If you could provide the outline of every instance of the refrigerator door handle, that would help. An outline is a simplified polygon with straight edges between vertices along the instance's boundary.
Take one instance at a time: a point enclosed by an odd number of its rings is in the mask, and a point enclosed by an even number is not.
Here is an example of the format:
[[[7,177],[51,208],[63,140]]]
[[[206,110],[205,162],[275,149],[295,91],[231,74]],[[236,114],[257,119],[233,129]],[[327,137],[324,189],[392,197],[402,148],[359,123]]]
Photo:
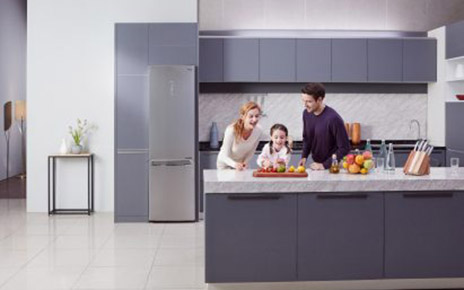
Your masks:
[[[185,158],[187,159],[169,160],[150,160],[150,165],[154,167],[161,166],[192,166],[193,164],[193,160],[190,158]]]

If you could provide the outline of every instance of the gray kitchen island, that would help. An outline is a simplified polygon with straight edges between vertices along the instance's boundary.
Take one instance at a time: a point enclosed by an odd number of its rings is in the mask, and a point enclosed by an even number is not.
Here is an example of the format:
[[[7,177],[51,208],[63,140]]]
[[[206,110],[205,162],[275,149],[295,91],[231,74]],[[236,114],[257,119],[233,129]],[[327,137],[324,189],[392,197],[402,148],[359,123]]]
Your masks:
[[[366,175],[330,174],[326,171],[309,171],[308,178],[254,178],[251,170],[240,172],[232,170],[204,170],[206,253],[206,283],[278,282],[293,281],[321,281],[376,280],[382,282],[394,279],[405,280],[429,278],[437,283],[427,285],[450,287],[449,283],[439,283],[440,281],[464,277],[464,169],[432,168],[429,176],[406,176],[399,168],[393,173],[373,173]],[[464,279],[459,279],[457,285],[464,286]],[[401,283],[395,287],[404,287]]]

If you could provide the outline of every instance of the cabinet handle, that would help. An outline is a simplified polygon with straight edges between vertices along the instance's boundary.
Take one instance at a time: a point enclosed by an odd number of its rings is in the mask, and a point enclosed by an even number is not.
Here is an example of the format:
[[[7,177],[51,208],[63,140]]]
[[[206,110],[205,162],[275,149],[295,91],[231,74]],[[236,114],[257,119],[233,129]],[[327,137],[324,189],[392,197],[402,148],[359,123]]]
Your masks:
[[[366,199],[368,196],[368,194],[358,193],[354,193],[356,194],[318,194],[317,197],[319,199],[352,199],[350,198],[357,199]]]
[[[408,198],[448,198],[453,197],[453,193],[405,193],[404,192],[403,197]]]
[[[244,194],[242,195],[228,195],[228,199],[233,200],[277,200],[281,198],[281,196],[279,195],[250,195]]]

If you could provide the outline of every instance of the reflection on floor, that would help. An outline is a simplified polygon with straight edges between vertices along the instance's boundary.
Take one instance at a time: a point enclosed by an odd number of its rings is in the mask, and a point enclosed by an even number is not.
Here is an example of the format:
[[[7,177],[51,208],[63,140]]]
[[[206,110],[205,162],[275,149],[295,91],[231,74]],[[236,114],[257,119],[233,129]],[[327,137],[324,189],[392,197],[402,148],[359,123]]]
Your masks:
[[[0,199],[9,198],[14,198],[12,199],[21,198],[26,198],[26,178],[22,179],[18,177],[11,177],[11,178],[3,180],[0,181]]]
[[[112,213],[97,213],[91,216],[81,215],[61,215],[51,216],[41,213],[26,213],[26,199],[0,199],[0,290],[55,289],[199,289],[205,289],[204,276],[204,223],[160,224],[146,223],[114,224]]]

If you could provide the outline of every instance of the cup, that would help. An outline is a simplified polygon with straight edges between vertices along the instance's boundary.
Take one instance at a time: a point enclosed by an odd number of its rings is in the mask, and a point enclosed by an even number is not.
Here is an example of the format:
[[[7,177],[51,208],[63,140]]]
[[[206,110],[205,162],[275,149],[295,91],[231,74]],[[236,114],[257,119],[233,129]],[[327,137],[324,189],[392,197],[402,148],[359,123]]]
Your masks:
[[[451,157],[453,158],[450,158],[450,167],[454,169],[454,168],[458,168],[459,166],[459,158],[455,157]]]
[[[376,161],[375,168],[376,166],[376,172],[380,172],[384,170],[385,166],[385,159],[382,157],[378,157],[374,160]]]

